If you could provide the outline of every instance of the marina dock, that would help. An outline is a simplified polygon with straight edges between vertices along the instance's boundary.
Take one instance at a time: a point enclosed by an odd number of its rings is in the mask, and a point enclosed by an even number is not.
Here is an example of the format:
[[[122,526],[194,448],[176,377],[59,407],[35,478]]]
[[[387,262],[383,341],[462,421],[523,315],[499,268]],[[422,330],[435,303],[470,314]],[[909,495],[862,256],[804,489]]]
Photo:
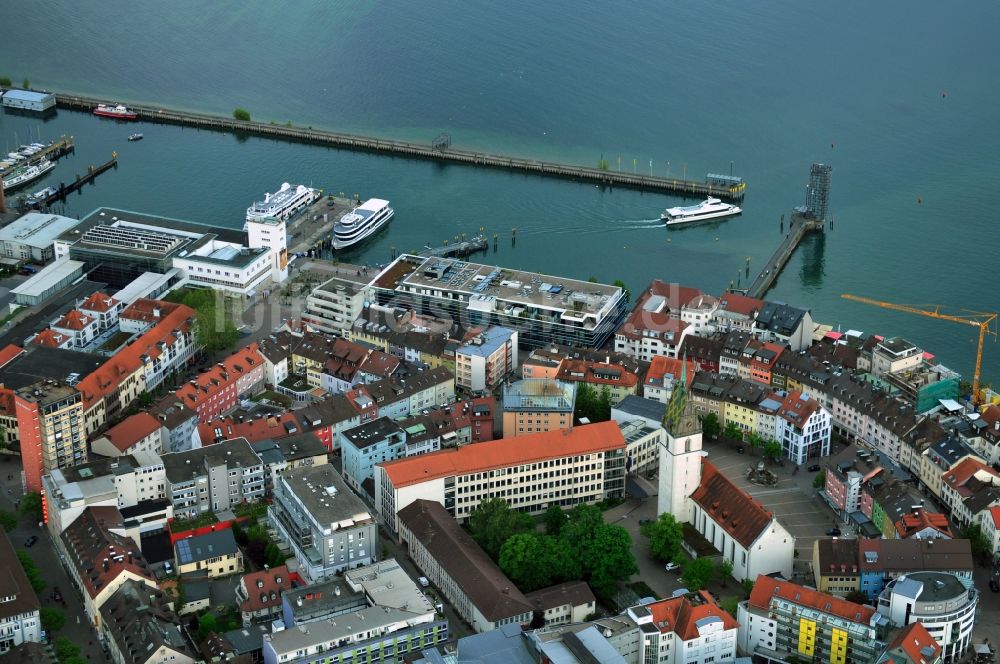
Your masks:
[[[45,159],[55,161],[75,150],[75,141],[73,137],[64,136],[59,139],[48,144],[41,150],[23,161],[14,163],[6,167],[0,168],[0,178],[4,178],[21,166],[36,163]],[[6,161],[8,160],[0,156],[0,161]]]
[[[316,250],[314,256],[319,256],[330,247],[334,225],[345,214],[357,205],[357,201],[324,194],[316,201],[288,220],[286,229],[288,250],[289,254],[299,254],[306,255],[311,250]],[[332,200],[333,206],[328,205]]]
[[[483,235],[477,235],[467,240],[462,240],[446,244],[440,247],[425,246],[423,250],[419,252],[421,256],[434,257],[452,257],[463,258],[478,252],[489,250],[489,240]]]
[[[81,175],[77,175],[75,180],[68,185],[64,182],[61,182],[57,191],[41,201],[32,204],[36,209],[48,207],[53,203],[63,199],[69,194],[75,191],[79,191],[85,185],[91,183],[100,175],[113,168],[117,168],[117,153],[112,153],[112,157],[108,162],[96,167],[92,165],[89,166],[86,174]]]
[[[714,181],[699,181],[645,175],[607,169],[577,166],[469,150],[452,148],[449,139],[438,138],[426,144],[254,121],[243,121],[224,116],[175,110],[159,107],[137,105],[128,107],[145,121],[186,126],[218,131],[232,132],[343,149],[395,155],[411,158],[506,170],[593,183],[599,186],[624,187],[646,191],[735,200],[743,199],[747,183],[725,184]],[[60,108],[88,112],[100,104],[113,104],[117,102],[91,97],[56,94],[57,104]]]
[[[772,286],[794,251],[808,233],[822,231],[826,223],[822,220],[818,220],[805,217],[798,213],[793,213],[789,223],[789,230],[775,251],[762,268],[745,293],[751,297],[761,299]]]

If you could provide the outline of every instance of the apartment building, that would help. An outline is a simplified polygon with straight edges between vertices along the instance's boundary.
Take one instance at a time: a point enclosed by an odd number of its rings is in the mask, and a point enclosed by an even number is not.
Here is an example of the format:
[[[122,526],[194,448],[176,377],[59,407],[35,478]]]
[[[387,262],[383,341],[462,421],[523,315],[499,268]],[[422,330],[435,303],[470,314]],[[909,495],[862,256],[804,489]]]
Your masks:
[[[321,603],[331,611],[324,614],[327,619],[290,623],[286,629],[263,635],[262,664],[386,664],[417,659],[449,639],[448,619],[439,616],[434,605],[394,559],[389,559],[366,566],[345,571],[342,581],[310,587],[304,597],[296,591],[295,605],[308,603],[316,610]]]
[[[129,416],[94,439],[91,443],[91,449],[93,453],[108,457],[132,454],[142,451],[151,452],[158,454],[164,451],[163,440],[167,432],[160,422],[147,412],[143,411]]]
[[[243,625],[248,626],[254,623],[268,623],[282,615],[282,595],[293,587],[288,568],[284,565],[274,568],[270,568],[243,575],[235,591],[236,600],[241,612]]]
[[[639,391],[640,380],[638,376],[623,367],[606,362],[596,362],[585,360],[565,359],[561,362],[556,374],[556,378],[561,381],[589,385],[595,393],[601,393],[604,389],[609,392],[612,404],[616,404],[629,395],[636,395]]]
[[[921,624],[942,649],[942,656],[945,662],[957,662],[966,654],[971,643],[979,597],[979,590],[966,579],[948,573],[929,571],[917,571],[899,577],[890,582],[878,597],[878,611],[888,619],[894,626],[901,627],[916,623]]]
[[[750,598],[738,605],[738,645],[743,652],[770,660],[785,660],[791,657],[828,661],[835,664],[875,664],[884,649],[888,621],[869,606],[864,606],[793,583],[761,575],[756,578]]]
[[[239,438],[183,452],[164,454],[161,458],[165,469],[169,499],[178,518],[192,518],[206,511],[218,512],[245,502],[255,502],[265,495],[265,469],[262,461],[245,439]]]
[[[115,593],[121,585],[131,580],[155,590],[157,586],[153,573],[145,561],[138,544],[124,535],[122,515],[115,507],[89,507],[60,535],[60,544],[66,555],[66,560],[73,580],[83,593],[85,615],[93,627],[100,629],[102,620],[101,608]]]
[[[567,507],[582,503],[594,503],[610,497],[624,496],[626,443],[617,424],[611,421],[562,430],[529,434],[515,444],[503,439],[390,461],[375,467],[375,501],[378,512],[392,530],[397,531],[397,513],[415,500],[423,499],[441,503],[456,520],[463,521],[481,501],[493,498],[504,498],[515,509],[534,514],[541,513],[552,504]]]
[[[503,388],[502,403],[503,436],[509,438],[518,437],[523,435],[569,428],[573,425],[576,393],[576,384],[552,379],[524,379],[516,382],[505,384]]]
[[[764,301],[741,294],[726,292],[719,297],[719,303],[712,316],[711,324],[719,332],[725,333],[735,330],[750,332],[753,328],[753,324],[757,314],[764,307]]]
[[[440,448],[440,439],[428,438],[425,445],[417,443],[411,448],[406,431],[397,422],[383,416],[372,421],[344,431],[340,435],[340,445],[344,478],[351,487],[360,492],[364,483],[374,478],[375,464],[415,454],[433,451]]]
[[[804,309],[793,307],[781,302],[768,302],[758,311],[754,321],[753,334],[763,341],[767,342],[771,341],[786,345],[795,353],[808,348],[812,343],[812,337],[814,325],[810,312]]]
[[[179,574],[200,578],[215,578],[242,573],[244,563],[242,553],[236,542],[232,529],[225,528],[177,540],[174,544],[175,563]]]
[[[669,358],[658,354],[650,363],[642,384],[642,397],[666,404],[676,386],[685,372],[684,359]],[[686,372],[687,388],[689,388],[695,374],[695,363],[687,360]]]
[[[284,473],[275,487],[273,501],[268,510],[268,522],[278,531],[279,537],[289,545],[299,565],[300,574],[311,583],[325,580],[346,570],[370,564],[379,556],[377,523],[363,503],[348,488],[341,476],[329,465],[293,469]]]
[[[530,349],[556,343],[586,347],[600,347],[611,336],[627,314],[627,297],[624,288],[472,263],[465,260],[432,257],[428,258],[403,254],[383,269],[369,284],[375,289],[380,305],[409,307],[418,315],[447,316],[466,329],[478,325],[498,325],[517,331],[519,344]]]
[[[373,299],[371,291],[362,284],[339,277],[335,277],[314,288],[307,296],[302,319],[303,323],[325,333],[343,333],[349,330],[362,313],[366,301]]]
[[[455,364],[456,386],[471,392],[483,392],[493,390],[507,377],[518,369],[518,334],[516,330],[495,326],[490,326],[455,349]]]
[[[303,431],[311,432],[317,436],[328,451],[333,452],[340,449],[340,433],[377,418],[380,410],[366,387],[360,386],[349,392],[330,396],[320,401],[312,403],[295,412]]]
[[[455,401],[455,378],[453,373],[445,367],[440,367],[400,376],[394,376],[366,385],[368,392],[379,415],[395,419],[402,417],[416,415],[428,408],[447,405]]]
[[[977,458],[966,458],[947,471],[943,473],[941,496],[945,505],[950,511],[952,519],[961,527],[970,525],[978,516],[978,508],[975,513],[970,507],[970,499],[977,494],[987,494],[989,489],[994,489],[994,495],[987,499],[986,504],[980,507],[987,507],[992,501],[1000,505],[1000,493],[996,493],[996,487],[1000,486],[1000,473]]]
[[[194,664],[198,659],[189,647],[182,631],[181,622],[171,608],[171,602],[159,588],[151,589],[145,584],[129,580],[121,584],[116,591],[101,608],[102,617],[101,640],[108,649],[109,659],[114,664],[157,664],[167,662],[179,664]]]
[[[255,342],[227,356],[228,357],[178,389],[175,395],[176,400],[198,413],[199,422],[206,422],[236,407],[240,400],[247,398],[263,390],[265,377],[264,360]]]
[[[37,491],[41,490],[42,476],[58,468],[74,466],[87,460],[86,433],[83,414],[84,408],[81,394],[75,388],[49,380],[27,385],[13,391],[13,404],[16,415],[23,466],[26,491]]]
[[[830,452],[831,426],[829,413],[815,400],[810,398],[808,394],[793,391],[785,395],[775,419],[775,437],[782,446],[784,456],[796,464],[804,464],[807,460],[828,456]]]
[[[736,661],[738,624],[735,618],[719,606],[706,590],[629,608],[626,612],[627,617],[637,625],[640,641],[638,664],[700,664],[731,663]]]
[[[0,597],[0,656],[23,643],[40,643],[42,630],[40,615],[41,604],[23,569],[8,535],[0,531],[0,569],[4,570],[2,590]]]

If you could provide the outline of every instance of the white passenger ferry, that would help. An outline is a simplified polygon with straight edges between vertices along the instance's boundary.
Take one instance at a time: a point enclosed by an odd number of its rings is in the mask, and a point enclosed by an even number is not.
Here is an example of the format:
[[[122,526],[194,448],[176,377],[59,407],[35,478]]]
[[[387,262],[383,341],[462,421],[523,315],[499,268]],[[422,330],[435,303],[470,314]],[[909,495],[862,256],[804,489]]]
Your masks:
[[[666,221],[668,226],[705,220],[739,215],[742,211],[740,207],[722,202],[720,199],[709,197],[700,204],[692,206],[668,208],[661,215],[661,219]]]
[[[335,250],[347,248],[369,237],[389,222],[395,212],[389,205],[389,201],[380,199],[370,199],[343,216],[334,226],[333,233],[333,245]]]
[[[255,203],[247,209],[246,220],[250,221],[262,218],[269,217],[286,220],[301,208],[310,204],[319,198],[320,194],[319,190],[310,188],[303,185],[294,185],[284,182],[277,192],[271,193],[265,193],[264,199]]]

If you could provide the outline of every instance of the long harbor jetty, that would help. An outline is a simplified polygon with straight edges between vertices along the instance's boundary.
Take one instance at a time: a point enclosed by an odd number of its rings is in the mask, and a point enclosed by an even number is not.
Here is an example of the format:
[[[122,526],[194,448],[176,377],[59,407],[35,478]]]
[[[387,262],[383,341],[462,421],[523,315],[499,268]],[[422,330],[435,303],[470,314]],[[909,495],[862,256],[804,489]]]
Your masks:
[[[618,186],[647,191],[736,200],[744,198],[746,184],[740,177],[710,175],[703,181],[663,177],[598,168],[584,167],[469,150],[452,148],[450,138],[443,134],[426,144],[254,121],[244,121],[220,115],[190,112],[145,105],[128,106],[141,120],[301,142],[350,150],[389,154],[434,161],[500,169],[595,183],[601,186]],[[56,94],[57,105],[62,108],[89,112],[101,103],[115,105],[114,101],[84,96]]]
[[[749,296],[760,299],[772,286],[794,251],[808,233],[822,231],[825,225],[824,220],[810,218],[795,212],[789,221],[789,230],[767,262],[762,268],[746,292]]]

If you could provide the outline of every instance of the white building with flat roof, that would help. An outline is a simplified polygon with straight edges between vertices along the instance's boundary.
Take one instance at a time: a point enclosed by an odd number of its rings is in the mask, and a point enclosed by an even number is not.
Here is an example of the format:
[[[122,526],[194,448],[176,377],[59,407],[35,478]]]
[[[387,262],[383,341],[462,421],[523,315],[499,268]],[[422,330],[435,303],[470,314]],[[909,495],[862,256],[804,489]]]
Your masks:
[[[65,259],[54,262],[46,267],[11,291],[16,303],[25,306],[38,306],[83,276],[84,262]]]
[[[30,212],[0,229],[0,257],[23,261],[31,261],[37,263],[46,263],[55,259],[54,243],[58,236],[80,224],[79,220],[57,214]]]

